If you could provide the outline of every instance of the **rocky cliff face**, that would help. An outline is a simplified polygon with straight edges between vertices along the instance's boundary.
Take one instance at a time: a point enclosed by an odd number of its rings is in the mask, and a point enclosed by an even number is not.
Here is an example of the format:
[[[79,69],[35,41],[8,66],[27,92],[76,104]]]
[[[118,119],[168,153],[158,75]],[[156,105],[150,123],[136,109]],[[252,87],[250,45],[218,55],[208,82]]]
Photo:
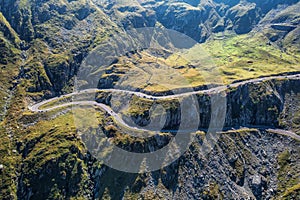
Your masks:
[[[153,173],[136,175],[119,172],[108,167],[100,168],[92,168],[95,183],[94,198],[128,199],[132,198],[159,199],[186,199],[268,199],[272,198],[279,199],[297,198],[297,191],[287,192],[285,188],[293,187],[300,181],[296,174],[299,170],[298,160],[299,142],[290,138],[274,134],[266,130],[246,129],[240,130],[233,130],[220,134],[218,140],[214,145],[212,150],[207,155],[203,149],[205,135],[199,134],[196,140],[186,153],[178,160],[169,166]],[[299,105],[293,99],[299,95],[298,80],[287,80],[283,79],[243,85],[237,88],[231,88],[227,90],[227,108],[226,127],[259,126],[263,129],[267,127],[278,127],[282,125],[282,120],[287,121],[292,114]],[[124,141],[116,139],[115,141],[118,146],[129,151],[148,152],[168,143],[171,136],[158,136],[143,142],[135,142],[134,139]],[[198,96],[200,107],[200,128],[207,128],[211,116],[209,96]],[[167,113],[172,116],[167,117],[167,128],[177,127],[180,122],[180,115],[177,108],[172,108]],[[149,114],[147,110],[142,114],[130,116],[140,125],[148,125]],[[98,100],[112,106],[110,94],[102,95]],[[106,134],[111,136],[116,133],[110,129]],[[111,179],[117,180],[118,184],[105,181]],[[287,170],[296,170],[292,173],[287,173]],[[285,124],[286,129],[293,127]],[[145,107],[152,107],[150,102]]]
[[[299,199],[299,142],[288,137],[277,135],[264,130],[237,130],[222,134],[210,153],[204,155],[201,148],[205,135],[197,132],[197,139],[184,155],[170,166],[152,173],[142,174],[131,174],[117,171],[104,165],[90,154],[83,143],[69,108],[47,113],[30,113],[27,108],[31,101],[38,101],[72,91],[73,78],[86,55],[102,41],[110,35],[133,27],[162,26],[185,33],[198,41],[204,42],[214,33],[232,30],[239,34],[250,32],[257,23],[262,26],[271,42],[279,42],[281,48],[292,48],[299,49],[299,17],[297,1],[290,0],[262,1],[217,0],[211,1],[194,0],[174,1],[147,0],[139,4],[118,5],[114,3],[99,4],[100,1],[71,0],[67,1],[59,0],[0,0],[0,50],[1,84],[0,89],[1,103],[0,142],[0,196],[4,199],[110,199],[135,199],[139,198],[150,199],[235,199],[243,198],[264,199],[275,198],[279,199],[290,198]],[[236,88],[228,88],[226,124],[228,128],[243,126],[269,126],[284,127],[299,133],[300,128],[299,99],[299,81],[279,80],[247,85]],[[136,141],[121,132],[111,118],[99,109],[99,126],[95,129],[104,131],[116,144],[125,149],[140,152],[149,152],[166,145],[174,134],[168,134],[151,138],[147,141]],[[122,113],[141,125],[148,125],[151,103],[138,98],[135,102],[139,111]],[[198,95],[200,120],[199,128],[207,128],[211,118],[210,99],[209,95]],[[177,101],[166,101],[167,115],[166,129],[176,128],[181,122]],[[98,99],[107,104],[114,106],[109,95],[104,95]],[[118,77],[107,81],[103,85],[111,85]],[[89,112],[82,112],[84,116],[89,116]]]
[[[16,32],[20,35],[20,38],[27,41],[31,41],[34,37],[34,30],[31,17],[32,17],[32,12],[30,8],[23,4],[24,3],[28,1],[22,1],[19,5],[19,2],[15,0],[9,1],[2,0],[0,3],[0,10],[7,19]]]
[[[284,113],[283,108],[287,105],[286,98],[291,94],[297,95],[300,91],[297,87],[300,81],[296,80],[277,80],[273,81],[268,81],[256,84],[246,85],[240,88],[235,91],[230,92],[227,99],[228,101],[226,124],[227,127],[242,126],[260,125],[265,126],[278,126],[280,116]]]
[[[33,86],[29,88],[29,92],[41,92],[47,94],[47,96],[53,96],[63,92],[67,92],[73,83],[72,79],[77,71],[82,61],[89,51],[92,48],[112,31],[118,31],[117,27],[113,22],[109,21],[105,14],[96,6],[92,2],[86,1],[69,1],[71,2],[49,0],[45,1],[38,0],[34,1],[0,1],[0,11],[7,22],[21,39],[18,44],[23,53],[25,60],[23,64],[25,69],[23,75]],[[9,34],[9,31],[4,30],[4,34]],[[34,87],[38,83],[40,87]],[[38,80],[40,77],[43,81]],[[37,78],[36,74],[40,75]]]
[[[299,170],[299,165],[296,163],[299,158],[299,142],[293,141],[285,137],[274,135],[264,131],[246,130],[222,134],[220,138],[210,153],[205,155],[201,150],[203,143],[203,138],[199,137],[186,153],[177,161],[168,167],[152,173],[139,175],[122,173],[109,168],[94,169],[94,180],[96,185],[94,198],[131,199],[129,198],[158,199],[269,199],[273,197],[283,198],[282,192],[284,184],[291,185],[299,180],[296,175]],[[282,174],[286,173],[287,167],[296,171],[284,176],[289,176],[284,183],[281,183],[282,178]],[[297,193],[291,195],[289,198],[296,197]]]
[[[293,105],[289,100],[291,95],[295,96],[299,95],[300,90],[298,88],[299,80],[275,80],[273,81],[267,81],[259,83],[251,83],[235,88],[228,88],[226,97],[227,107],[223,110],[226,112],[225,127],[238,127],[243,126],[247,127],[252,126],[263,126],[278,127],[282,124],[280,120],[281,117],[286,114],[285,108],[290,106],[297,107],[297,105]],[[212,113],[211,106],[211,96],[214,94],[206,94],[202,95],[198,95],[199,112],[194,115],[199,114],[200,121],[199,126],[200,129],[207,129],[215,113]],[[181,112],[179,108],[175,106],[175,108],[171,107],[167,110],[167,114],[165,127],[167,130],[180,126]],[[138,114],[127,112],[128,117],[134,120],[136,124],[143,126],[149,124],[150,117],[149,116],[150,112],[147,109],[143,112]],[[166,104],[170,104],[167,101]],[[149,108],[153,105],[152,103]]]
[[[297,0],[283,1],[281,0],[269,2],[264,2],[252,0],[246,1],[225,1],[221,0],[207,1],[189,1],[181,0],[173,1],[147,0],[141,3],[133,2],[131,4],[113,3],[113,2],[101,4],[106,12],[122,19],[125,29],[129,26],[137,28],[148,26],[154,26],[156,22],[162,24],[164,27],[184,33],[197,41],[202,42],[206,41],[212,33],[222,32],[226,30],[232,30],[238,34],[250,33],[257,24],[261,22],[267,14],[275,9],[284,10],[286,6],[296,4]],[[151,13],[149,18],[145,17],[145,8],[150,13]],[[278,23],[282,23],[283,17]],[[135,23],[139,20],[139,24]]]
[[[50,125],[48,129],[43,128],[42,132],[36,135],[25,137],[18,149],[23,158],[18,187],[18,194],[19,198],[59,197],[66,198],[79,196],[88,199],[134,199],[138,198],[151,199],[253,199],[283,199],[296,198],[300,191],[295,189],[299,181],[299,141],[279,134],[275,134],[263,127],[259,130],[247,128],[218,133],[218,139],[209,147],[205,142],[208,136],[203,133],[198,132],[193,143],[183,155],[169,166],[151,173],[139,174],[134,174],[118,171],[102,164],[102,160],[97,160],[89,153],[82,149],[82,145],[74,145],[79,141],[71,127],[67,129],[60,125],[54,127]],[[300,105],[291,101],[299,95],[298,80],[284,80],[284,79],[245,85],[237,88],[230,88],[227,92],[227,113],[226,120],[227,126],[246,126],[257,125],[270,127],[278,125],[284,118],[287,122]],[[98,151],[105,154],[108,150],[99,147],[97,142],[99,138],[94,137],[102,131],[116,145],[128,151],[141,153],[152,152],[168,144],[174,133],[159,135],[143,140],[128,136],[109,116],[109,114],[105,114],[101,119],[101,125],[95,129],[95,135],[90,135],[91,129],[88,130],[87,139],[91,139]],[[203,119],[210,117],[210,104],[207,96],[199,96],[200,112]],[[46,162],[43,157],[43,151],[48,152],[43,146],[49,143],[55,147],[56,142],[53,138],[62,139],[56,154],[49,153],[52,157]],[[99,101],[112,106],[110,93],[98,93]],[[170,117],[169,125],[177,126],[178,120]],[[176,103],[174,103],[171,115],[176,115]],[[208,119],[201,121],[202,127],[207,127]],[[64,139],[59,133],[60,128],[68,137]],[[45,188],[41,186],[40,181],[47,183],[49,187]],[[56,124],[64,118],[54,119]],[[73,145],[62,146],[66,142]],[[240,108],[243,104],[245,108]]]

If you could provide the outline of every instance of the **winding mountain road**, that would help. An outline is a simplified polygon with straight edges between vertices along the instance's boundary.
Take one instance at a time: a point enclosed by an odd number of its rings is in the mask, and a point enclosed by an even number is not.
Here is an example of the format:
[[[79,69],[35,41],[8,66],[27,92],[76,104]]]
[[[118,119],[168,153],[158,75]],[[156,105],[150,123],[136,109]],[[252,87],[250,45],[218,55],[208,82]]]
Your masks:
[[[214,94],[219,93],[224,91],[228,88],[232,88],[237,87],[251,83],[257,83],[268,80],[281,79],[300,79],[300,74],[296,74],[292,75],[286,75],[265,77],[243,81],[224,86],[219,86],[205,90],[193,91],[182,93],[170,95],[160,96],[156,96],[145,94],[145,93],[126,90],[116,89],[88,89],[64,95],[43,101],[34,105],[28,107],[30,111],[35,112],[46,112],[65,107],[75,105],[90,105],[100,107],[114,117],[117,122],[126,127],[132,129],[137,129],[143,131],[147,131],[147,130],[139,128],[129,126],[121,117],[108,106],[104,104],[98,103],[95,101],[85,101],[71,102],[58,105],[48,108],[40,108],[43,106],[50,103],[64,98],[71,97],[75,95],[102,92],[112,92],[110,93],[119,92],[129,94],[148,99],[154,100],[158,100],[176,98],[192,95],[199,94]],[[271,132],[291,137],[295,139],[300,140],[300,136],[292,132],[276,129],[277,130],[271,129],[267,129]]]

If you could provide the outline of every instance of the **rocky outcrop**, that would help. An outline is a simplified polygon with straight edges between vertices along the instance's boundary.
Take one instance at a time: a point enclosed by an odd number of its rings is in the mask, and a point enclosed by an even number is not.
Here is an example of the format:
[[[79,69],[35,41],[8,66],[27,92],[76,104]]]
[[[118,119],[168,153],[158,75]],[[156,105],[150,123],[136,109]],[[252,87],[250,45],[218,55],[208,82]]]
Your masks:
[[[122,4],[110,2],[106,2],[96,5],[79,1],[72,1],[68,2],[58,1],[45,1],[37,0],[32,2],[28,1],[0,1],[0,10],[11,27],[11,31],[5,24],[1,26],[5,35],[10,38],[15,37],[14,31],[25,42],[21,42],[21,49],[26,50],[31,47],[38,40],[43,43],[44,53],[40,52],[35,61],[43,64],[45,69],[36,73],[43,74],[45,70],[48,77],[39,79],[50,80],[44,85],[42,85],[37,88],[33,87],[29,89],[32,92],[39,92],[44,89],[46,93],[53,93],[52,96],[57,94],[66,92],[68,87],[73,84],[71,82],[73,76],[77,71],[80,65],[92,46],[111,33],[110,28],[121,32],[117,25],[126,29],[161,26],[181,32],[200,42],[204,42],[210,37],[212,33],[222,32],[226,30],[234,30],[237,34],[247,33],[257,24],[262,21],[262,17],[272,12],[279,5],[278,9],[282,12],[274,18],[270,17],[271,20],[264,19],[265,23],[273,25],[269,28],[273,30],[265,34],[272,42],[283,41],[282,46],[288,46],[293,49],[298,47],[298,39],[297,16],[287,15],[281,7],[297,9],[297,4],[290,6],[282,6],[281,4],[291,5],[296,2],[291,0],[287,2],[277,1],[269,8],[264,10],[266,4],[263,4],[257,1],[213,1],[209,2],[193,1],[163,1],[159,0],[153,1],[143,1],[142,3]],[[54,66],[49,66],[47,62],[48,56],[39,56],[45,54],[46,50],[55,55],[69,54],[71,58],[64,63],[58,63]],[[103,80],[100,84],[105,86],[113,84],[118,79],[117,75]],[[38,45],[33,48],[39,49]],[[43,82],[38,80],[39,84]]]
[[[29,6],[18,3],[19,2],[15,0],[9,1],[2,0],[0,3],[0,10],[6,18],[13,28],[19,35],[21,39],[28,41],[31,41],[34,37],[34,30],[31,19],[32,19],[32,14],[31,10]]]
[[[226,30],[233,30],[238,34],[243,34],[248,33],[263,19],[266,14],[283,5],[292,5],[298,2],[295,0],[286,1],[280,0],[273,2],[263,2],[254,0],[242,1],[238,0],[232,1],[223,1],[217,0],[206,2],[195,0],[196,1],[176,0],[178,1],[145,0],[141,4],[133,2],[130,6],[119,3],[107,3],[107,5],[103,7],[109,16],[113,16],[113,18],[121,18],[122,23],[125,28],[131,27],[140,28],[140,27],[153,26],[158,22],[168,29],[176,30],[189,36],[195,40],[201,42],[206,41],[212,33],[222,32]],[[148,19],[143,13],[145,8],[151,14]],[[136,23],[138,19],[139,24]]]
[[[274,135],[264,131],[247,130],[233,132],[221,134],[219,139],[214,145],[212,150],[208,154],[203,153],[203,137],[199,136],[190,148],[175,162],[169,166],[155,172],[143,174],[129,174],[106,167],[98,168],[93,168],[93,175],[96,186],[94,192],[95,198],[102,198],[105,196],[109,196],[114,199],[131,198],[129,197],[141,198],[158,197],[164,199],[260,199],[268,199],[282,194],[278,186],[280,185],[278,178],[280,172],[278,157],[285,150],[291,152],[291,164],[294,170],[299,171],[299,165],[295,163],[299,156],[297,152],[299,149],[299,142],[293,141],[285,137]],[[113,177],[116,182],[107,181],[109,177]],[[115,192],[106,194],[105,190]],[[291,176],[290,181],[294,180]]]
[[[30,168],[35,165],[31,161],[36,162],[32,160],[28,162],[26,160],[22,166],[21,173],[22,174],[19,179],[17,195],[19,199],[41,199],[46,197],[56,199],[58,195],[65,198],[69,198],[75,196],[80,196],[86,199],[90,199],[92,197],[93,189],[92,182],[83,177],[87,175],[87,173],[83,159],[83,155],[75,155],[79,152],[74,146],[70,148],[70,153],[66,153],[58,157],[54,157],[45,163],[39,168]],[[22,148],[24,159],[27,155],[26,154],[30,153],[31,149],[35,144],[31,143],[31,147],[27,145],[23,150]],[[40,141],[33,141],[37,143]],[[76,157],[81,157],[81,161],[79,158]]]
[[[279,127],[280,118],[284,111],[283,110],[286,103],[286,97],[292,94],[298,95],[300,92],[298,85],[300,80],[275,80],[264,82],[246,84],[236,88],[228,88],[226,97],[227,105],[224,109],[226,116],[224,127],[257,126],[266,126]],[[211,100],[212,99],[211,95],[205,94],[207,95],[198,95],[199,111],[194,115],[199,115],[200,120],[199,127],[201,129],[207,129],[213,119],[214,113],[212,113],[211,108],[212,105]],[[181,122],[181,117],[180,104],[177,105],[180,107],[172,107],[167,110],[167,114],[165,126],[167,130],[172,130],[179,126]],[[137,114],[130,115],[130,118],[134,119],[135,123],[142,126],[149,123],[150,118],[148,110],[143,114]],[[166,102],[167,106],[168,102]]]
[[[270,40],[270,41],[274,42],[280,47],[282,51],[287,51],[287,49],[292,51],[299,52],[300,47],[299,44],[299,33],[300,27],[299,29],[300,20],[298,11],[300,7],[300,3],[290,6],[280,6],[276,9],[271,11],[264,17],[260,23],[264,27],[264,31]]]
[[[237,130],[222,134],[208,153],[201,150],[205,141],[205,134],[198,133],[194,143],[182,157],[169,166],[151,173],[141,174],[131,174],[114,170],[93,158],[77,136],[78,131],[68,123],[73,119],[67,111],[52,114],[23,112],[26,107],[27,91],[37,96],[49,92],[50,97],[67,91],[67,87],[71,87],[73,83],[72,79],[87,53],[103,40],[115,32],[120,30],[115,23],[125,28],[162,25],[187,34],[199,41],[205,41],[211,33],[232,29],[239,33],[249,32],[265,13],[282,3],[291,4],[296,1],[267,1],[249,0],[247,4],[241,4],[239,0],[229,1],[180,1],[167,2],[159,0],[144,1],[137,7],[133,5],[117,7],[110,15],[111,19],[100,10],[104,7],[96,7],[89,1],[74,1],[39,0],[31,1],[1,0],[0,10],[4,17],[0,24],[4,37],[0,39],[2,73],[10,75],[3,79],[2,83],[11,82],[4,89],[14,91],[17,96],[12,98],[13,105],[9,111],[9,117],[4,116],[3,124],[0,128],[2,139],[0,174],[3,178],[0,182],[0,194],[5,199],[69,199],[73,198],[90,199],[109,197],[116,199],[136,199],[141,198],[156,199],[239,199],[269,199],[273,197],[281,197],[286,191],[290,191],[299,173],[299,142],[287,137],[256,130]],[[228,88],[226,110],[227,112],[225,126],[232,128],[236,126],[282,126],[299,129],[298,103],[293,99],[299,96],[299,80],[278,80],[255,84],[249,84],[236,88]],[[99,127],[111,138],[116,137],[114,141],[120,147],[131,152],[152,152],[166,145],[176,132],[168,135],[156,135],[145,141],[137,142],[128,137],[122,138],[120,132],[112,126],[114,121]],[[287,27],[298,26],[296,18],[277,17],[275,23],[293,23],[284,27],[270,27],[282,33],[285,43],[297,44],[299,28],[291,30]],[[196,95],[199,105],[200,129],[206,129],[214,114],[211,110],[211,95]],[[167,110],[165,129],[175,129],[182,123],[179,105],[172,100],[163,102]],[[151,112],[140,109],[138,113],[124,113],[138,124],[147,126]],[[100,85],[112,85],[119,77],[103,79]],[[99,96],[99,101],[111,105],[111,95]],[[21,67],[21,71],[16,84],[14,72],[4,70]],[[14,63],[9,60],[20,61],[19,50],[24,50],[23,55],[24,63]],[[19,48],[16,36],[25,41],[21,43]],[[22,124],[25,117],[29,123]],[[16,92],[11,85],[17,85]],[[103,121],[110,118],[104,115]],[[41,122],[36,126],[37,121]]]
[[[227,16],[232,22],[233,24],[233,30],[238,34],[242,34],[249,33],[253,28],[259,21],[260,19],[260,15],[259,10],[256,6],[255,4],[240,4],[233,7],[228,11]]]

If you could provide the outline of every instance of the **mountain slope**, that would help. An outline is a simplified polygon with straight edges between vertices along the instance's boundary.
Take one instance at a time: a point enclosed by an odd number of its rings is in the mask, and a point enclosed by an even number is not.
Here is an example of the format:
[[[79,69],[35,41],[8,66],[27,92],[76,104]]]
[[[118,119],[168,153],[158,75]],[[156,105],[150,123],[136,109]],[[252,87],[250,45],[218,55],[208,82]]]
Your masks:
[[[83,0],[0,0],[0,81],[0,115],[0,196],[4,199],[137,199],[186,198],[203,199],[254,198],[297,199],[299,195],[299,141],[266,130],[244,129],[224,132],[209,155],[204,156],[199,148],[203,143],[204,133],[198,131],[196,140],[184,155],[170,166],[152,173],[136,174],[120,172],[106,166],[91,155],[83,141],[78,126],[94,120],[90,113],[95,112],[94,108],[78,110],[84,120],[82,124],[78,124],[70,107],[62,108],[49,112],[34,113],[28,109],[28,105],[59,95],[69,93],[74,90],[74,77],[78,72],[84,60],[99,44],[104,52],[108,40],[113,47],[127,42],[119,40],[127,38],[126,31],[135,28],[152,27],[175,30],[185,34],[197,41],[205,43],[191,49],[192,56],[200,54],[202,47],[212,57],[225,83],[274,74],[299,72],[300,51],[299,40],[299,3],[295,0],[276,0],[272,1],[246,0],[188,0],[166,1],[160,0],[126,1],[122,4],[111,1]],[[229,126],[259,125],[276,126],[270,128],[285,129],[299,133],[299,80],[283,80],[256,83],[236,88],[227,88],[229,111],[227,117]],[[196,71],[207,73],[211,68],[179,61],[165,49],[165,51],[140,50],[123,55],[102,71],[106,72],[99,79],[99,86],[113,87],[114,81],[121,79],[124,74],[132,78],[128,80],[128,88],[143,90],[152,93],[167,93],[166,89],[159,86],[161,79],[178,89],[175,79],[169,75],[169,67],[183,75],[194,88],[201,87],[205,84]],[[109,114],[100,109],[95,117],[100,122],[92,127],[93,137],[102,132],[106,134],[114,144],[126,149],[134,149],[142,152],[157,148],[156,143],[165,144],[170,135],[160,135],[147,141],[135,140],[123,131]],[[148,124],[151,102],[142,98],[134,98],[134,103],[125,115],[141,124]],[[207,117],[201,122],[204,127],[208,125],[210,111],[209,96],[199,96],[199,101],[203,101],[203,108],[198,112]],[[95,99],[111,106],[121,107],[119,104],[113,105],[111,94],[99,93]],[[169,104],[170,113],[176,110],[176,99]],[[175,126],[179,119],[178,115],[167,120]],[[151,67],[151,63],[167,65],[165,68]],[[150,81],[143,82],[148,76],[154,78]],[[91,129],[87,128],[81,131],[90,133]],[[108,153],[109,149],[103,149],[102,153]]]
[[[295,0],[283,1],[284,0],[262,2],[254,0],[232,1],[224,1],[220,0],[208,1],[188,1],[180,0],[172,1],[150,0],[144,0],[141,4],[137,1],[132,1],[130,4],[126,3],[113,3],[113,1],[105,1],[104,6],[102,5],[108,14],[118,17],[125,28],[130,25],[136,28],[142,27],[145,25],[149,26],[154,26],[154,21],[161,23],[164,27],[184,33],[191,37],[197,41],[204,42],[213,33],[222,32],[226,30],[232,30],[238,34],[243,34],[248,33],[255,28],[258,23],[269,13],[281,7],[289,7],[289,5],[294,5],[291,9],[299,9],[299,5],[295,5],[299,1]],[[291,12],[287,11],[287,13],[293,13]],[[147,9],[148,16],[146,13]],[[136,23],[137,20],[139,24]]]

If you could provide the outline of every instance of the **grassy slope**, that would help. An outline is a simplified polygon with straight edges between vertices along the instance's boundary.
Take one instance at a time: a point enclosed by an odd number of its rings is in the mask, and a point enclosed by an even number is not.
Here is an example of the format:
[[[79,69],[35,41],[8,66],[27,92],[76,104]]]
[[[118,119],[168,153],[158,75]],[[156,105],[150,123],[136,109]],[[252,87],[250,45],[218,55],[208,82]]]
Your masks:
[[[277,47],[267,42],[266,38],[262,35],[259,34],[254,37],[250,35],[243,35],[226,38],[222,40],[214,40],[207,42],[204,46],[210,53],[214,59],[216,64],[219,68],[222,76],[225,83],[229,83],[236,80],[253,78],[261,76],[264,76],[286,72],[300,71],[300,67],[299,63],[300,59],[300,55],[293,55],[283,52]]]
[[[12,90],[13,86],[16,82],[14,81],[19,73],[19,68],[21,64],[20,51],[18,50],[18,46],[20,39],[2,14],[0,11],[0,22],[1,26],[0,35],[0,49],[1,53],[0,58],[0,83],[1,81],[0,90],[0,138],[1,136],[0,145],[0,163],[4,168],[0,172],[0,195],[4,198],[15,197],[16,193],[15,181],[16,179],[15,171],[15,167],[17,160],[17,154],[12,151],[14,142],[12,136],[11,128],[7,125],[7,120],[5,120],[6,111],[10,104],[10,99],[13,94]]]
[[[45,43],[42,38],[33,42],[32,53],[25,67],[29,69],[30,80],[24,80],[19,86],[16,91],[16,96],[13,100],[13,105],[10,109],[10,115],[1,125],[1,136],[3,136],[0,144],[1,150],[1,158],[0,163],[4,165],[4,173],[1,174],[1,196],[6,197],[10,195],[16,195],[16,185],[13,181],[15,177],[15,170],[14,168],[21,159],[20,155],[12,153],[16,148],[15,144],[16,140],[23,142],[23,145],[34,144],[34,148],[29,148],[31,152],[22,158],[25,165],[22,172],[33,175],[40,172],[39,170],[51,161],[58,161],[62,164],[68,164],[73,163],[68,172],[70,172],[70,179],[77,179],[71,175],[73,174],[81,176],[86,180],[87,172],[82,160],[78,158],[78,152],[84,151],[82,145],[74,135],[75,131],[74,125],[72,122],[72,116],[70,113],[61,116],[56,119],[51,119],[51,114],[48,116],[43,116],[27,114],[22,113],[27,105],[24,99],[27,94],[34,96],[25,90],[38,84],[37,77],[44,77],[46,82],[50,82],[41,64],[48,60],[53,68],[57,67],[60,63],[62,59],[52,59],[56,57],[70,59],[64,56],[69,54],[63,50],[73,46],[82,45],[76,37],[69,36],[69,46],[63,46],[55,42],[56,34],[59,34],[59,27],[64,19],[55,19],[41,25],[41,29],[50,34],[48,36],[54,40],[49,42],[53,51],[49,57],[48,47]],[[230,78],[224,80],[232,81],[240,78],[247,78],[251,75],[256,76],[271,72],[259,67],[268,64],[269,51],[272,52],[269,67],[278,63],[280,56],[279,52],[271,47],[265,46],[260,47],[264,50],[263,57],[257,57],[256,60],[262,60],[260,65],[253,63],[253,68],[257,68],[258,74],[251,73],[244,75],[247,70],[243,69],[245,62],[249,65],[246,50],[252,50],[252,43],[248,43],[239,45],[234,49],[235,44],[239,38],[228,39],[228,45],[218,58],[219,52],[211,52],[216,59],[216,63],[225,69],[234,72],[234,75],[229,75],[225,72],[224,74]],[[3,65],[1,71],[1,83],[10,83],[1,86],[7,88],[11,86],[10,80],[13,80],[18,73],[18,67],[19,63],[15,64],[9,60],[9,64]],[[201,84],[202,80],[198,76],[197,72],[191,67],[184,66],[184,68],[178,70],[195,85]],[[40,121],[40,122],[28,128],[18,127],[20,115],[27,119],[32,117],[33,121]],[[37,188],[39,183],[38,179],[33,179],[25,178],[23,182]],[[1,36],[6,46],[16,54],[19,53],[6,38]],[[209,46],[215,50],[220,49],[221,41],[213,41]],[[59,189],[53,183],[52,188],[53,194],[52,198],[58,198]],[[235,64],[231,68],[230,62],[226,60],[228,57],[228,51],[232,56]],[[280,72],[287,70],[282,66],[292,66],[292,64],[286,65],[286,61],[281,61],[282,67],[277,71]],[[11,133],[17,136],[12,141],[7,137],[7,133]],[[102,40],[106,34],[99,30],[104,35],[98,34],[96,40]],[[82,172],[78,173],[76,164],[84,166]],[[78,151],[74,153],[68,153],[73,145]],[[255,50],[251,58],[255,55],[260,56],[260,50]],[[151,90],[159,90],[156,86],[152,87],[145,85]],[[64,162],[60,160],[66,155],[68,159]],[[165,75],[153,80],[165,79]],[[172,66],[172,57],[169,60],[160,62],[170,62]],[[58,178],[59,174],[53,174],[53,178]],[[239,58],[239,53],[246,56],[243,58]],[[284,58],[290,59],[290,55],[284,55]],[[243,77],[237,75],[240,71],[243,75]],[[154,71],[155,75],[162,71]],[[61,174],[65,173],[62,166]],[[9,131],[4,127],[10,127]],[[26,1],[21,1],[26,5]],[[168,76],[168,72],[163,72]],[[77,195],[82,197],[82,193]],[[54,23],[57,27],[53,28]],[[174,83],[169,82],[170,86]],[[60,0],[59,4],[64,2]],[[196,54],[197,50],[192,53]],[[79,24],[78,20],[74,20]],[[86,42],[81,40],[82,43]]]
[[[293,155],[289,151],[285,150],[280,155],[279,153],[278,158],[277,160],[279,165],[278,176],[278,180],[279,180],[278,184],[278,188],[279,192],[278,199],[295,199],[299,198],[300,194],[300,189],[299,184],[300,186],[299,170],[297,169],[298,165],[291,162]],[[298,157],[298,155],[296,159],[300,158]]]
[[[262,76],[274,75],[286,72],[295,72],[300,71],[300,55],[296,53],[283,52],[273,43],[269,43],[266,37],[259,33],[254,36],[251,34],[235,36],[229,34],[223,38],[218,36],[204,44],[195,46],[192,48],[181,53],[175,53],[166,58],[159,57],[157,60],[155,53],[150,53],[146,51],[141,52],[139,56],[135,55],[129,57],[122,57],[118,64],[111,65],[108,71],[102,75],[102,79],[112,76],[118,76],[123,79],[119,82],[123,86],[141,88],[151,91],[159,92],[177,88],[190,87],[195,87],[207,84],[216,83],[230,84],[234,81],[255,78]]]
[[[42,116],[26,112],[28,97],[36,100],[48,93],[52,84],[48,77],[44,68],[45,62],[52,68],[59,67],[64,60],[72,61],[72,57],[68,57],[71,51],[86,48],[91,39],[96,43],[102,40],[110,31],[105,32],[107,25],[101,24],[96,28],[95,37],[90,34],[82,34],[80,29],[86,27],[85,20],[80,21],[73,13],[78,12],[75,10],[86,6],[87,1],[76,1],[74,7],[69,5],[67,9],[70,9],[68,17],[77,24],[76,30],[68,32],[69,34],[62,33],[64,24],[67,21],[57,12],[53,10],[51,19],[42,24],[36,25],[35,29],[39,38],[30,42],[30,48],[27,52],[28,56],[24,63],[24,73],[27,75],[20,82],[14,91],[8,113],[4,120],[0,125],[0,132],[2,140],[0,142],[0,162],[4,167],[0,174],[1,178],[0,185],[0,196],[4,198],[16,198],[17,190],[25,187],[34,189],[41,199],[47,197],[56,199],[61,197],[62,189],[70,185],[74,186],[74,190],[70,191],[64,198],[73,197],[84,199],[83,195],[88,194],[88,189],[87,170],[81,154],[83,148],[82,143],[77,140],[74,136],[76,129],[72,125],[71,114],[63,115],[56,119],[53,119],[53,113],[46,116]],[[5,24],[11,32],[10,37],[13,35],[13,39],[8,40],[4,34],[0,30],[1,53],[5,53],[5,64],[0,63],[1,71],[1,106],[4,104],[16,77],[19,73],[19,68],[22,64],[20,58],[14,55],[20,52],[14,43],[20,41],[15,33],[1,13],[0,18],[0,23]],[[51,168],[55,169],[51,176],[42,178],[40,181],[36,174],[44,174],[44,170],[50,165],[54,158],[57,162],[53,163]],[[92,20],[108,22],[103,19],[103,14],[98,12],[93,12],[91,15]],[[48,1],[48,3],[59,9],[68,3],[64,1]],[[21,183],[17,188],[16,177],[16,171],[25,175],[20,182]],[[24,0],[20,2],[20,7],[24,9],[31,6],[29,2]],[[40,182],[50,181],[46,188],[39,183]],[[24,125],[32,122],[39,122],[28,127]],[[57,172],[56,164],[62,165]],[[66,175],[66,179],[61,180],[62,175]],[[66,43],[61,42],[62,39],[66,39]],[[69,129],[64,128],[69,123]],[[21,149],[17,147],[17,144],[21,145]],[[21,163],[26,164],[21,168]],[[28,149],[30,152],[24,154]]]
[[[20,182],[35,192],[36,196],[41,198],[45,195],[51,198],[68,198],[73,197],[84,198],[83,194],[86,192],[89,183],[86,165],[82,158],[85,151],[83,145],[76,135],[76,131],[72,113],[69,113],[51,120],[44,119],[43,121],[41,118],[37,124],[22,131],[23,132],[21,140],[23,145],[21,146],[20,151],[23,155],[22,162],[24,164],[21,169],[25,173]],[[24,117],[28,122],[35,121],[38,116],[34,115]],[[67,188],[70,187],[74,187],[73,189],[62,195],[62,188]],[[49,175],[46,169],[50,167],[53,170]],[[47,174],[47,177],[40,176],[40,174]],[[43,182],[43,185],[37,184],[37,182]]]

